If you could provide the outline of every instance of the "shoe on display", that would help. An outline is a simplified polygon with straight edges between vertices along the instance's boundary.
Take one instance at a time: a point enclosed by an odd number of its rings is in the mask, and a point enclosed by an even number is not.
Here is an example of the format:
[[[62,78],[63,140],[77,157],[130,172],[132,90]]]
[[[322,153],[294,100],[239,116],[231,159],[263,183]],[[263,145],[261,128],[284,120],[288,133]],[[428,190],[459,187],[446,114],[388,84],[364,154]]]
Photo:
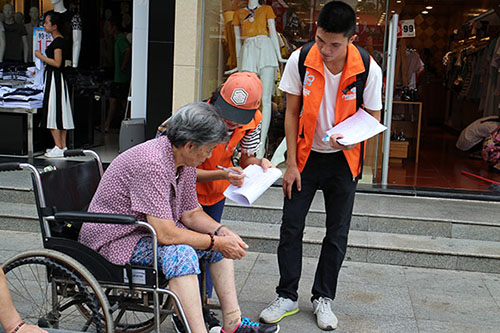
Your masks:
[[[329,298],[325,297],[320,297],[313,301],[313,309],[316,316],[317,322],[318,327],[323,330],[333,330],[337,328],[338,324],[338,320],[333,312],[332,308],[332,304],[333,300]]]
[[[275,333],[279,332],[280,328],[278,324],[263,324],[251,321],[249,318],[244,317],[241,322],[239,326],[231,332],[225,332],[222,328],[220,333]]]
[[[261,322],[268,323],[276,323],[283,319],[284,317],[292,315],[298,312],[299,310],[297,301],[292,301],[291,299],[282,297],[278,297],[272,302],[261,312],[259,317]]]
[[[67,148],[61,149],[59,147],[55,146],[53,149],[48,152],[45,153],[44,156],[50,158],[59,158],[64,157],[64,151],[68,149]]]

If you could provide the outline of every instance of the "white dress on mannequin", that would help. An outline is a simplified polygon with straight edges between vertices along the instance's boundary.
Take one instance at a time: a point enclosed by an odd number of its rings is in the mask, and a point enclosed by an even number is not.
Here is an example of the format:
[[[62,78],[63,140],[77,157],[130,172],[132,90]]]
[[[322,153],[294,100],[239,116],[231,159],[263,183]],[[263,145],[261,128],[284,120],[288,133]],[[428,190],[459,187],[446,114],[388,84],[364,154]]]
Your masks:
[[[275,26],[275,16],[271,7],[266,5],[260,6],[257,0],[249,0],[247,8],[244,8],[237,11],[233,20],[236,45],[236,52],[238,59],[238,70],[254,72],[258,74],[262,82],[263,87],[262,106],[262,111],[263,117],[262,121],[261,144],[257,153],[258,158],[264,157],[266,144],[267,134],[270,126],[272,109],[271,106],[271,100],[274,84],[276,70],[278,66],[278,61],[283,62],[287,62],[281,56],[281,52]],[[243,46],[241,43],[243,37],[244,39]]]

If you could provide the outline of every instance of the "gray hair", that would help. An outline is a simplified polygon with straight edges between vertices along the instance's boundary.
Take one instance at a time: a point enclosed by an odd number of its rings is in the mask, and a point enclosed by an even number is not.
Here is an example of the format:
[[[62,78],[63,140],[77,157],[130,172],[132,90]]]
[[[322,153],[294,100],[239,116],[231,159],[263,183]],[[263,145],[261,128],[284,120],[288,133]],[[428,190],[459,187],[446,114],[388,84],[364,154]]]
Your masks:
[[[199,146],[216,143],[217,144],[227,142],[229,138],[226,126],[220,117],[215,106],[205,103],[198,102],[186,105],[178,109],[169,119],[166,125],[166,135],[173,146],[178,147],[183,146],[188,142],[192,142]]]

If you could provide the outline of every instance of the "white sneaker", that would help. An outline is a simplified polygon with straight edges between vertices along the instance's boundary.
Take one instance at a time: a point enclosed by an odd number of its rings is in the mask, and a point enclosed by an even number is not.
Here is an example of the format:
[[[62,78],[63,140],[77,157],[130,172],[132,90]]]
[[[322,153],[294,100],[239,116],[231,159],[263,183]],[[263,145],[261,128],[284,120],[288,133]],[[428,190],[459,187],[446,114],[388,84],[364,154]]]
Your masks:
[[[55,147],[58,147],[56,146],[52,147],[54,148],[48,148],[46,149],[46,153],[50,152],[50,151],[54,150]],[[67,149],[67,147],[63,148],[63,151],[66,151]]]
[[[272,302],[261,312],[259,317],[261,322],[268,323],[276,323],[283,319],[284,317],[292,315],[298,312],[299,310],[297,301],[293,301],[290,299],[282,297],[278,297]]]
[[[318,327],[324,330],[333,330],[337,328],[338,324],[338,320],[334,313],[333,313],[331,304],[333,301],[332,299],[324,297],[319,297],[319,299],[314,300],[313,303],[314,314],[316,315]]]
[[[44,156],[50,158],[57,158],[64,157],[64,151],[68,149],[66,148],[60,149],[59,147],[55,146],[53,149],[48,152],[45,153]]]

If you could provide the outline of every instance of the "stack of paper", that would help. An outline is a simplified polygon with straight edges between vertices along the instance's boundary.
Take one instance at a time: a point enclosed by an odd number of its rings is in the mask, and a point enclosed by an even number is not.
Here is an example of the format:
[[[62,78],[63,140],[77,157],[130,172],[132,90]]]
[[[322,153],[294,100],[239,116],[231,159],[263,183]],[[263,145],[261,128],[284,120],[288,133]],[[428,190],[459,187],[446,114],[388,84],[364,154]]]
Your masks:
[[[382,132],[388,128],[382,124],[368,113],[360,108],[355,114],[340,123],[327,131],[322,141],[329,141],[330,136],[334,134],[342,134],[343,138],[341,139],[337,139],[337,142],[343,145],[352,145],[366,140]]]
[[[276,168],[269,168],[265,173],[260,166],[252,164],[247,167],[242,171],[245,175],[244,183],[242,187],[238,187],[233,185],[229,186],[224,193],[225,196],[233,201],[243,205],[249,206],[269,188],[275,181],[281,177],[282,173],[280,169]]]

